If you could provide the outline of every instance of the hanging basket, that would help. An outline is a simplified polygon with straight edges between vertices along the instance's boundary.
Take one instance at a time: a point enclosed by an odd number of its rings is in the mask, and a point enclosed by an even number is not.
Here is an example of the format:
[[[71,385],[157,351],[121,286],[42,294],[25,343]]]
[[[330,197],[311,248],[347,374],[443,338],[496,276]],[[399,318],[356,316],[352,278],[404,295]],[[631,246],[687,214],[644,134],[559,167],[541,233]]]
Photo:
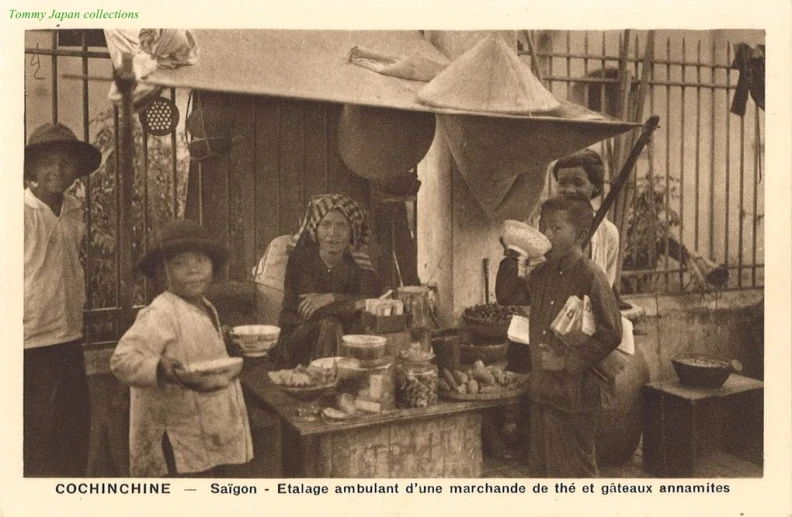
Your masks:
[[[435,116],[431,113],[353,105],[345,105],[341,114],[338,125],[338,149],[341,157],[347,167],[359,176],[369,179],[379,180],[406,175],[427,153],[434,139],[435,125]]]
[[[173,101],[164,97],[158,97],[149,103],[145,110],[141,111],[139,115],[140,121],[143,127],[147,133],[157,136],[165,136],[171,134],[175,130],[178,125],[179,119],[179,110]]]
[[[186,125],[190,138],[188,146],[192,160],[200,161],[213,157],[225,156],[230,152],[232,143],[232,134],[235,115],[233,104],[230,97],[223,94],[195,90],[190,93],[190,108],[187,116]]]

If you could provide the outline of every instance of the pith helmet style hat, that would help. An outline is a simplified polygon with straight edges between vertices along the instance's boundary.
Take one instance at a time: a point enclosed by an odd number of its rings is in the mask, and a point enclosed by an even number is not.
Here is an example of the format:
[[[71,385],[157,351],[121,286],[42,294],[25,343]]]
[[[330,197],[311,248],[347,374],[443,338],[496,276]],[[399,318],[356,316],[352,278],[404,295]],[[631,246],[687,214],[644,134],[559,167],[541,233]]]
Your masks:
[[[209,256],[212,261],[215,272],[227,262],[229,253],[227,248],[216,241],[209,234],[199,223],[185,219],[171,222],[165,226],[153,241],[148,251],[138,264],[140,271],[149,277],[154,278],[157,264],[164,258],[183,252],[202,252]]]
[[[43,151],[54,149],[64,149],[79,159],[78,177],[92,173],[100,166],[102,159],[102,154],[97,148],[86,142],[79,140],[69,128],[62,124],[47,123],[35,129],[31,135],[25,149],[25,157],[24,180],[35,180],[34,176],[30,174],[28,165],[35,156]]]

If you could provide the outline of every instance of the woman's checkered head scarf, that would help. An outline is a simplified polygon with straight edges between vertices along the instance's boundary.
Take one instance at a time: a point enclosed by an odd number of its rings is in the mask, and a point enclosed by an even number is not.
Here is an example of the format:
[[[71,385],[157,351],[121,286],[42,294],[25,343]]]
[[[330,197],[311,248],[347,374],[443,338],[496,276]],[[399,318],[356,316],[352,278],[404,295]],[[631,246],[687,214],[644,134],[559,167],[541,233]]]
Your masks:
[[[318,242],[317,229],[323,218],[332,210],[337,210],[343,214],[349,222],[351,230],[350,241],[350,251],[357,265],[364,269],[373,270],[368,248],[371,236],[371,230],[368,218],[368,212],[359,202],[340,194],[326,194],[312,197],[296,237],[298,244],[305,233],[314,243]]]

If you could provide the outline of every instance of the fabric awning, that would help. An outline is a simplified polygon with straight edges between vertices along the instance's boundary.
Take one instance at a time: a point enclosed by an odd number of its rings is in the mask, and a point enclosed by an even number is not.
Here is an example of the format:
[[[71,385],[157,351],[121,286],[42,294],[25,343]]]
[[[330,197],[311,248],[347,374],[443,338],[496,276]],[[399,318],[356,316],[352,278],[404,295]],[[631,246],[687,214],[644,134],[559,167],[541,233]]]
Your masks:
[[[416,93],[428,83],[382,75],[349,62],[348,54],[355,47],[362,47],[393,56],[420,54],[440,61],[448,59],[417,31],[350,31],[239,29],[192,29],[200,47],[200,57],[195,65],[170,69],[160,68],[140,82],[149,84],[239,94],[263,95],[447,114],[465,114],[505,118],[528,118],[535,120],[566,118],[572,115],[564,110],[539,115],[498,113],[485,113],[435,107],[419,102]],[[591,126],[606,125],[622,131],[641,125],[619,121],[581,107],[573,116],[577,125]]]
[[[392,135],[379,135],[381,150],[371,145],[370,135],[360,135],[361,143],[349,142],[350,127],[342,127],[345,138],[340,154],[350,168],[364,177],[396,175],[408,171],[421,157],[399,162],[407,156],[418,156],[403,149],[406,145],[425,152],[431,142],[431,124],[418,121],[430,131],[424,138],[403,139],[417,123],[406,112],[437,115],[437,127],[446,133],[452,154],[480,206],[491,219],[528,217],[538,200],[548,163],[566,154],[640,126],[614,119],[558,98],[543,87],[513,50],[486,42],[451,63],[437,75],[438,84],[395,77],[349,62],[351,49],[366,49],[366,56],[392,56],[399,59],[418,55],[437,62],[448,62],[447,58],[417,31],[193,30],[192,30],[201,48],[196,65],[155,71],[141,82],[166,87],[179,87],[237,94],[264,95],[386,109],[350,113],[342,122],[361,118],[371,127],[386,128]],[[510,73],[504,90],[520,91],[513,111],[498,98],[483,104],[496,106],[498,111],[476,111],[448,107],[470,105],[476,91],[453,92],[456,85],[470,86],[465,77],[474,77],[483,62],[481,84],[495,85]],[[397,124],[387,110],[402,110],[404,125]],[[535,105],[543,108],[534,113],[524,111]],[[442,103],[444,91],[452,102]],[[493,64],[502,64],[500,70],[493,70]],[[382,123],[370,120],[382,116]]]

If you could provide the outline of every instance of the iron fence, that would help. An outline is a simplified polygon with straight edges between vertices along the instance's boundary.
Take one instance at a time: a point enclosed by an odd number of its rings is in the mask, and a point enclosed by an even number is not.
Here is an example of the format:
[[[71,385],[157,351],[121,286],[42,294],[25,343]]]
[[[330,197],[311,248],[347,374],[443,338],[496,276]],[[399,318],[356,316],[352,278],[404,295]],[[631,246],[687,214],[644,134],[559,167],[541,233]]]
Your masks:
[[[86,243],[84,256],[87,290],[85,317],[86,344],[91,347],[114,344],[124,330],[125,312],[123,300],[129,291],[136,310],[149,298],[151,286],[142,278],[133,285],[125,285],[122,263],[123,247],[131,247],[128,255],[140,257],[147,250],[149,230],[161,221],[176,218],[184,213],[187,164],[186,142],[178,130],[165,137],[150,136],[137,122],[135,132],[134,167],[136,171],[132,204],[122,202],[120,184],[120,109],[108,101],[107,94],[113,76],[110,54],[104,49],[102,31],[89,30],[59,31],[29,31],[26,35],[26,133],[28,123],[62,122],[103,151],[104,161],[98,171],[75,182],[71,192],[85,203]],[[50,97],[49,110],[44,110],[36,103],[46,96]],[[177,91],[172,89],[162,93],[176,103]],[[130,240],[120,238],[124,232],[131,236]],[[49,79],[47,87],[38,82]]]
[[[661,241],[647,256],[658,261],[634,260],[640,238],[636,231],[654,231],[650,228],[622,228],[622,239],[628,238],[622,273],[622,288],[630,292],[680,292],[699,288],[690,257],[703,256],[707,268],[721,264],[729,270],[729,279],[720,289],[762,288],[764,281],[764,212],[763,149],[764,112],[751,101],[744,117],[729,112],[740,74],[733,66],[734,56],[733,45],[740,43],[738,34],[725,31],[686,32],[670,31],[663,36],[654,35],[654,55],[649,68],[647,98],[636,120],[643,121],[652,113],[661,116],[660,127],[636,167],[631,186],[637,194],[633,199],[633,221],[645,221],[647,199],[656,211],[655,235],[642,241]],[[630,94],[636,95],[643,71],[644,51],[651,33],[643,31],[631,38],[625,52],[625,31],[533,31],[522,33],[522,55],[536,62],[545,84],[554,94],[618,117],[619,113],[620,62],[625,61]],[[612,141],[598,146],[603,158],[611,152]],[[555,192],[552,179],[548,177],[547,194]],[[677,253],[681,249],[688,255],[686,260]]]

